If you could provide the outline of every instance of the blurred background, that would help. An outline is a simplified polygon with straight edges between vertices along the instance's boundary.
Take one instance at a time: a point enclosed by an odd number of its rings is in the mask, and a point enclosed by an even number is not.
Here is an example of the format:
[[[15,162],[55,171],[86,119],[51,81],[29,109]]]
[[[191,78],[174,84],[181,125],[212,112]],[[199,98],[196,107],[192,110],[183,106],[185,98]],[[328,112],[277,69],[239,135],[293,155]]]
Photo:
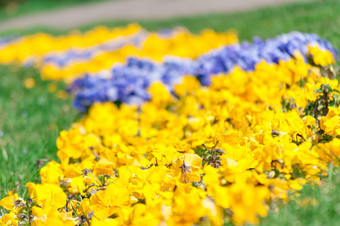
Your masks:
[[[133,20],[162,19],[183,17],[206,14],[244,11],[263,7],[280,5],[290,3],[297,3],[303,0],[240,0],[236,1],[232,0],[0,0],[0,31],[18,29],[22,29],[40,26],[61,29],[68,29],[93,23],[99,23],[104,21],[121,20]]]
[[[28,13],[37,12],[40,10],[44,10],[54,8],[58,8],[67,6],[71,6],[77,4],[81,4],[91,2],[99,2],[95,0],[0,0],[0,4],[1,14],[3,18],[5,17],[16,16],[22,14]]]

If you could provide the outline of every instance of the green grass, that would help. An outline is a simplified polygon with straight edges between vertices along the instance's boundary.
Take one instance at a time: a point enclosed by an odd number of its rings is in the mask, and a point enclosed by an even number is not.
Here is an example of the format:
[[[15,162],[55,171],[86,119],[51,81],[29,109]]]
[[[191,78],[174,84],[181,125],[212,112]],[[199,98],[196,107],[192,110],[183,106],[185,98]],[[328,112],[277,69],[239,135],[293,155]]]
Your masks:
[[[272,211],[266,218],[262,219],[260,225],[265,226],[271,225],[290,226],[292,225],[297,226],[302,226],[306,225],[310,226],[329,225],[340,225],[340,174],[336,172],[331,173],[332,177],[325,179],[326,184],[322,186],[312,185],[305,185],[301,192],[301,196],[297,197],[285,204],[279,205],[279,212]]]
[[[16,17],[34,13],[44,12],[52,10],[64,8],[79,5],[90,4],[88,3],[98,2],[98,0],[62,0],[61,1],[55,0],[27,0],[20,3],[16,3],[16,1],[12,1],[11,3],[4,7],[0,8],[0,21],[3,20],[14,18]],[[106,1],[104,0],[99,0],[100,1]]]
[[[48,82],[41,81],[37,70],[30,68],[22,68],[14,66],[0,66],[0,74],[1,78],[0,87],[0,158],[1,165],[0,180],[0,198],[9,190],[13,189],[23,195],[25,195],[25,184],[30,181],[39,182],[39,167],[37,163],[38,160],[57,160],[56,151],[56,139],[61,129],[68,129],[76,116],[75,110],[72,108],[70,99],[64,100],[58,98],[56,93],[52,93],[48,92]],[[31,89],[24,88],[24,80],[27,78],[34,78],[36,82],[36,86]],[[63,84],[59,84],[60,89]]]
[[[164,28],[168,28],[179,25],[187,27],[193,32],[197,33],[203,29],[210,28],[220,32],[229,29],[236,29],[241,40],[250,40],[255,36],[266,38],[272,37],[281,33],[296,30],[303,32],[313,32],[327,39],[337,47],[340,48],[340,29],[338,29],[340,25],[340,1],[326,1],[312,1],[292,4],[276,7],[271,7],[257,10],[226,14],[209,14],[200,16],[179,18],[163,20],[148,20],[136,21],[148,30],[156,30]],[[101,23],[91,24],[76,29],[83,31],[88,30],[98,25],[105,25],[110,27],[123,26],[135,21],[104,21]],[[28,34],[39,31],[55,34],[64,34],[69,31],[58,30],[54,30],[42,27],[38,27],[20,31],[20,33]],[[11,30],[13,31],[1,32],[0,34],[14,34],[19,31]]]
[[[20,194],[25,194],[24,184],[29,181],[39,181],[38,168],[36,164],[38,159],[57,159],[55,141],[60,130],[69,128],[77,115],[71,107],[67,112],[63,111],[72,105],[70,100],[62,100],[47,91],[48,83],[40,81],[38,72],[32,69],[23,69],[15,67],[3,66],[0,70],[2,80],[0,84],[0,129],[4,134],[0,139],[0,159],[2,166],[0,176],[0,196],[10,189],[17,188]],[[336,48],[340,49],[340,1],[335,1],[312,2],[300,3],[239,13],[225,14],[215,14],[166,20],[146,21],[138,21],[142,26],[150,30],[156,30],[181,25],[187,27],[192,31],[197,33],[205,28],[211,28],[217,31],[224,31],[232,28],[237,30],[241,40],[250,40],[255,36],[267,38],[286,32],[297,30],[303,32],[313,32],[324,38],[328,39]],[[321,188],[315,185],[306,185],[297,200],[310,199],[315,199],[317,204],[303,208],[298,204],[302,201],[291,201],[284,205],[279,205],[280,212],[270,212],[268,217],[261,221],[261,225],[340,225],[340,176],[335,173],[332,177],[324,180],[329,183]],[[54,34],[63,34],[68,31],[59,31],[42,28],[35,28],[20,32],[25,35],[38,31],[43,31]],[[28,77],[34,77],[38,83],[35,88],[29,90],[23,87],[23,80]],[[111,27],[127,25],[130,21],[102,22],[100,23]],[[98,24],[94,24],[78,28],[82,31],[88,30]],[[17,31],[10,31],[1,34],[10,34],[17,33]],[[51,125],[56,125],[56,129],[53,130]]]

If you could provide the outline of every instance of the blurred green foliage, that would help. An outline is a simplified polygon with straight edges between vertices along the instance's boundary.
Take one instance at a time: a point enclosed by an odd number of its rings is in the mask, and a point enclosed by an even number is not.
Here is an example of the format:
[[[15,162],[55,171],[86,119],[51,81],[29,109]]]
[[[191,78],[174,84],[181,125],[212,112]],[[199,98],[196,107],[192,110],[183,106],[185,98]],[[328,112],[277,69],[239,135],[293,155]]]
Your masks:
[[[17,6],[21,4],[25,4],[29,3],[31,4],[37,2],[35,3],[39,3],[43,4],[47,2],[59,2],[59,3],[63,1],[68,2],[76,2],[78,3],[87,2],[90,0],[0,0],[0,7],[10,7]]]
[[[106,0],[0,0],[0,20],[4,20],[23,15],[45,11],[61,8],[90,3],[93,2],[104,1]]]

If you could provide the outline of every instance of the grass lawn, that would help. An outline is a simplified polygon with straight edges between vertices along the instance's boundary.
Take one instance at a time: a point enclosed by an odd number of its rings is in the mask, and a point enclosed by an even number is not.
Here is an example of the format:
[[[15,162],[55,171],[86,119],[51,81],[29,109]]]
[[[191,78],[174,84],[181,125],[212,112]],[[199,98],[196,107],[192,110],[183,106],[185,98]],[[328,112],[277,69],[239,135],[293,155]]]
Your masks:
[[[106,1],[104,0],[63,0],[59,1],[55,0],[26,0],[28,1],[23,1],[21,4],[15,2],[17,1],[12,1],[11,3],[4,7],[0,8],[0,21],[12,18],[29,14],[58,9],[64,8],[77,5],[82,5],[95,2],[102,1]]]
[[[76,117],[76,113],[71,106],[71,99],[64,100],[57,98],[56,94],[48,92],[48,82],[40,81],[38,72],[33,69],[24,69],[13,66],[0,66],[1,79],[0,88],[0,160],[2,164],[0,176],[0,198],[7,190],[15,188],[22,195],[25,191],[24,184],[30,181],[39,182],[37,160],[42,159],[57,159],[55,141],[61,129],[68,129]],[[211,28],[217,31],[223,31],[233,28],[237,30],[241,40],[250,40],[254,36],[268,38],[286,32],[295,30],[303,32],[313,32],[324,38],[328,39],[334,46],[340,49],[340,1],[311,1],[313,2],[300,3],[239,13],[227,14],[215,14],[177,19],[139,22],[145,28],[153,30],[181,25],[188,27],[192,32],[198,32],[205,28]],[[271,212],[268,218],[261,221],[261,225],[340,225],[340,176],[333,173],[331,177],[324,179],[330,183],[322,188],[311,185],[306,185],[297,201],[292,201],[279,207],[281,211],[277,213]],[[44,31],[55,34],[62,34],[67,31],[55,31],[42,28],[35,28],[24,31],[23,33],[30,33],[38,31]],[[31,89],[24,88],[23,81],[32,76],[36,81],[36,86]],[[116,21],[100,23],[109,26],[121,26],[127,24],[131,21]],[[78,28],[83,31],[90,29],[95,25]],[[315,205],[308,205],[310,199],[315,199]],[[1,34],[10,34],[17,33],[16,31],[11,31]]]
[[[14,66],[0,66],[1,81],[0,86],[0,158],[1,165],[0,180],[0,197],[2,198],[8,190],[14,189],[21,194],[25,194],[25,184],[31,180],[37,182],[39,181],[39,165],[43,165],[46,160],[57,159],[56,139],[61,129],[67,129],[75,119],[76,115],[76,111],[72,108],[70,99],[65,100],[58,98],[56,93],[50,93],[48,90],[48,82],[41,81],[37,70],[30,68],[22,68]],[[24,82],[28,78],[33,78],[36,83],[35,87],[28,89],[25,87]],[[58,84],[61,90],[62,84]],[[42,159],[42,164],[38,162]]]
[[[271,225],[290,226],[294,225],[295,226],[317,226],[324,225],[322,226],[340,225],[340,174],[333,171],[333,173],[330,173],[331,176],[325,179],[326,184],[322,186],[310,185],[305,185],[301,192],[301,196],[295,198],[286,204],[278,205],[279,209],[279,212],[272,212],[265,218],[261,221],[260,225],[266,226]],[[339,168],[335,169],[339,171]]]

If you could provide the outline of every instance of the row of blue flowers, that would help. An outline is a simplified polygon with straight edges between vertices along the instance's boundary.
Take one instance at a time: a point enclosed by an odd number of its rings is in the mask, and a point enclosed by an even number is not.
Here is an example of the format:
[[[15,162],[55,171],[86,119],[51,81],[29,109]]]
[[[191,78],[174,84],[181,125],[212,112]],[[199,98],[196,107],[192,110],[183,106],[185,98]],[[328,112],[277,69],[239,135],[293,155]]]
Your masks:
[[[194,60],[168,56],[164,58],[163,63],[156,63],[149,59],[128,58],[126,64],[114,66],[107,77],[107,73],[99,73],[95,75],[85,75],[81,78],[74,81],[68,91],[75,95],[74,106],[81,111],[85,111],[95,102],[105,102],[109,101],[126,103],[138,105],[151,98],[146,89],[154,82],[159,81],[166,85],[171,92],[175,84],[179,83],[185,75],[192,75],[197,77],[202,85],[206,86],[210,84],[211,80],[211,76],[221,73],[228,73],[237,66],[246,71],[252,71],[259,62],[264,61],[275,64],[282,60],[289,60],[299,51],[307,61],[308,46],[318,45],[322,49],[330,51],[336,60],[338,54],[336,49],[326,40],[320,38],[314,34],[306,34],[298,32],[292,32],[290,33],[281,35],[271,39],[264,40],[258,37],[254,38],[252,43],[247,42],[226,46],[209,52]]]

